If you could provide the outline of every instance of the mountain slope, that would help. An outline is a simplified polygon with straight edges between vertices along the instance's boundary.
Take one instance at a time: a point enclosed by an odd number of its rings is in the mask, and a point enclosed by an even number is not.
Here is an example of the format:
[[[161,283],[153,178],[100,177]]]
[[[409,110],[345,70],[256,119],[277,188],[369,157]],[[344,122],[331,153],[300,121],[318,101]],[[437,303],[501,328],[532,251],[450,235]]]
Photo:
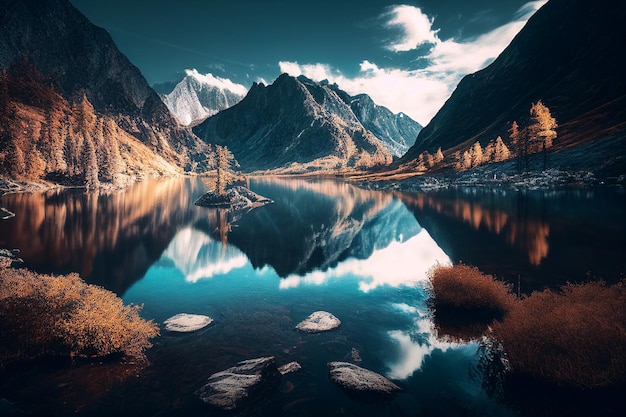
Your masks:
[[[409,148],[414,144],[418,134],[422,129],[421,125],[402,112],[395,114],[385,107],[376,105],[368,95],[364,94],[360,94],[350,98],[349,104],[353,112],[366,129],[371,132],[383,142],[383,146],[393,155],[397,157],[404,155]]]
[[[106,31],[94,25],[66,0],[7,0],[0,4],[0,69],[15,73],[24,67],[32,68],[43,76],[37,81],[42,89],[50,87],[68,103],[81,102],[83,96],[92,105],[97,120],[112,120],[125,134],[138,140],[177,169],[189,164],[191,155],[200,153],[206,148],[191,132],[180,127],[156,93],[150,87],[138,69],[119,51]],[[30,117],[37,119],[37,114],[43,114],[51,109],[39,103],[32,103]]]
[[[302,76],[295,78],[283,73],[272,85],[254,84],[244,99],[238,104],[215,115],[193,129],[195,133],[209,143],[229,146],[244,170],[253,170],[283,168],[293,172],[309,171],[322,169],[331,170],[355,167],[367,167],[391,162],[391,156],[378,138],[364,128],[350,107],[328,83],[317,83]]]
[[[415,160],[422,151],[434,152],[439,146],[444,149],[468,147],[477,140],[484,146],[498,135],[508,139],[507,131],[514,120],[522,125],[528,121],[530,105],[540,99],[548,106],[559,124],[558,137],[554,143],[554,149],[558,150],[584,142],[624,135],[626,116],[626,84],[623,74],[623,41],[626,37],[626,6],[620,2],[602,2],[590,3],[579,0],[549,0],[532,18],[496,60],[486,68],[464,78],[452,95],[428,125],[418,135],[415,145],[406,153],[401,162]],[[623,156],[624,145],[616,151]],[[624,165],[623,159],[614,162]]]
[[[185,126],[195,125],[224,109],[228,108],[241,101],[247,92],[243,86],[212,76],[199,74],[194,70],[188,70],[184,79],[175,86],[171,92],[161,95],[163,101],[179,122]]]

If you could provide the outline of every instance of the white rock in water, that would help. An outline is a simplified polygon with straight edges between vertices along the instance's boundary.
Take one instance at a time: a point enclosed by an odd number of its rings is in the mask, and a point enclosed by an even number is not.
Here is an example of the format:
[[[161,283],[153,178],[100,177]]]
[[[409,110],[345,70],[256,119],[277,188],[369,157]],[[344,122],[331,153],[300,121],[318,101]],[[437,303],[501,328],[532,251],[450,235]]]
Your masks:
[[[313,333],[326,331],[334,329],[340,326],[341,321],[329,312],[321,311],[316,311],[310,315],[296,326],[298,330],[309,333]]]
[[[241,361],[235,366],[211,375],[205,385],[195,392],[202,401],[206,403],[227,411],[234,410],[241,407],[245,403],[256,398],[256,397],[264,392],[263,387],[270,386],[280,381],[280,375],[276,368],[274,357],[264,357],[260,358]]]
[[[377,394],[391,394],[403,390],[383,376],[379,374],[350,363],[344,362],[328,362],[329,370],[329,377],[331,381],[348,390],[362,393]]]
[[[293,361],[289,363],[278,367],[278,370],[282,376],[283,375],[290,373],[299,371],[301,369],[301,365],[296,361]]]
[[[178,332],[190,332],[198,330],[207,326],[213,322],[212,318],[208,316],[184,313],[180,313],[164,321],[166,330]]]

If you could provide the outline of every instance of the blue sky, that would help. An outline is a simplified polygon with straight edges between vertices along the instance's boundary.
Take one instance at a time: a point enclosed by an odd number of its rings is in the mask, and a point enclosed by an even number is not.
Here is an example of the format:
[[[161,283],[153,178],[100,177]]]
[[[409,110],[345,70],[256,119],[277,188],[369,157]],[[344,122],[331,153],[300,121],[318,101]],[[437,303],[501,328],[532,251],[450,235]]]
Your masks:
[[[485,67],[507,46],[529,18],[545,1],[488,0],[422,0],[414,2],[335,0],[302,1],[288,0],[270,1],[236,0],[154,0],[147,2],[124,0],[70,0],[73,4],[95,24],[105,28],[112,36],[119,48],[142,72],[150,84],[174,80],[187,69],[206,76],[204,80],[231,81],[246,89],[254,82],[270,83],[284,71],[294,75],[303,74],[317,81],[327,79],[352,94],[367,93],[379,104],[387,106],[394,112],[402,111],[425,126],[450,95],[463,76]]]

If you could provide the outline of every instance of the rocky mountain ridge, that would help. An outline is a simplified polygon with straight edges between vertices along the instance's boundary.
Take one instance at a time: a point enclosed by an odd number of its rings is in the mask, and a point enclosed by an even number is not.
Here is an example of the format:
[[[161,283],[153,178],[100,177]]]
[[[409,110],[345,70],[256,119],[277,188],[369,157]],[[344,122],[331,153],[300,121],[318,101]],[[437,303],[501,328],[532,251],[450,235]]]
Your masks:
[[[496,60],[486,68],[464,78],[452,95],[428,125],[420,132],[414,145],[401,159],[401,163],[414,162],[423,151],[434,153],[440,146],[450,158],[453,151],[467,149],[477,141],[483,146],[498,136],[506,140],[513,120],[522,125],[528,121],[530,105],[540,100],[549,107],[559,126],[553,149],[558,152],[589,142],[596,142],[604,148],[606,142],[619,144],[593,160],[584,161],[572,160],[571,163],[612,174],[624,173],[625,164],[626,108],[626,83],[623,76],[623,59],[614,53],[623,49],[622,39],[626,38],[626,29],[623,22],[626,17],[626,7],[620,2],[604,2],[600,5],[577,0],[549,0],[532,18]],[[564,160],[563,168],[567,167],[568,161]]]
[[[281,168],[284,172],[306,172],[320,170],[336,171],[389,164],[392,159],[392,151],[402,147],[405,139],[394,135],[417,130],[420,126],[405,115],[396,116],[384,107],[376,106],[370,98],[364,95],[353,97],[325,81],[316,82],[303,76],[295,77],[283,73],[270,86],[254,83],[247,95],[240,103],[213,116],[193,129],[196,134],[208,143],[229,146],[244,170],[250,171]]]

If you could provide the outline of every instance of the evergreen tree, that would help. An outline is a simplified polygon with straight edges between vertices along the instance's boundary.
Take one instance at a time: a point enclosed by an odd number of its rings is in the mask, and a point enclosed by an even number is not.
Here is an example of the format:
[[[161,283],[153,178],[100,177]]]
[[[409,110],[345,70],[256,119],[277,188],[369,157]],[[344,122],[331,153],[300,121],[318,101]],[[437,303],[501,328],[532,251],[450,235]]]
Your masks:
[[[444,157],[441,147],[439,147],[435,155],[434,160],[435,163],[439,163],[439,162],[443,161]]]
[[[546,150],[553,146],[553,140],[556,138],[557,134],[555,129],[558,127],[556,120],[552,115],[548,107],[546,106],[539,100],[538,102],[531,105],[530,112],[531,117],[528,129],[534,152],[543,152],[544,158],[544,169],[546,168],[547,162]]]
[[[508,148],[500,136],[498,136],[495,142],[494,156],[493,157],[494,162],[498,162],[506,160],[510,158],[510,152]]]
[[[87,189],[96,189],[99,185],[98,172],[98,168],[96,155],[94,143],[89,135],[85,135],[84,140],[83,151],[82,158],[84,170],[84,184]]]
[[[233,155],[227,147],[225,146],[216,145],[217,173],[216,186],[216,190],[218,194],[222,195],[226,193],[226,188],[229,182],[231,182],[233,176],[232,167],[238,165]]]
[[[480,142],[476,141],[472,147],[471,150],[471,168],[476,167],[480,165],[483,161],[483,150],[480,144]]]

